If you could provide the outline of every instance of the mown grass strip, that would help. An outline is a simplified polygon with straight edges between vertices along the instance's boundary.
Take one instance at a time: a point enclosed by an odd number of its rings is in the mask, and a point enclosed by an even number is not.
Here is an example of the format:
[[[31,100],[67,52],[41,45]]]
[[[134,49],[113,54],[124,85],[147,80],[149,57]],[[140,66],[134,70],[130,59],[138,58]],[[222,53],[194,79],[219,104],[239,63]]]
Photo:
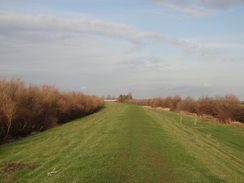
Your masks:
[[[111,102],[107,102],[104,109],[97,113],[36,135],[21,140],[16,142],[0,146],[0,182],[68,182],[122,182],[228,182],[243,182],[243,139],[243,132],[235,128],[218,126],[217,124],[202,122],[198,122],[196,126],[192,122],[192,118],[184,116],[182,124],[179,123],[179,115],[152,109],[146,109],[136,106]],[[222,135],[214,134],[215,130]],[[223,133],[229,136],[227,139]],[[195,128],[197,126],[205,128]]]

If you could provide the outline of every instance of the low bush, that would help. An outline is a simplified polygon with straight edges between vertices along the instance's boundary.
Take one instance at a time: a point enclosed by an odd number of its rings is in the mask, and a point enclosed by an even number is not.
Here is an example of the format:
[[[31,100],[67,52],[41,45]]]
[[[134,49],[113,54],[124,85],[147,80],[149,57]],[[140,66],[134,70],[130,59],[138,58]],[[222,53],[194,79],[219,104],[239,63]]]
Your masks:
[[[8,80],[0,77],[0,144],[7,140],[22,136],[26,136],[32,133],[49,129],[77,118],[79,118],[92,113],[98,110],[103,106],[104,102],[102,99],[95,96],[85,95],[81,93],[75,93],[61,92],[56,88],[52,86],[45,85],[39,86],[27,86],[22,80],[18,79],[14,79]]]
[[[162,98],[146,99],[135,99],[125,100],[124,102],[137,105],[146,106],[157,107],[168,108],[171,110],[169,111],[179,112],[180,110],[185,111],[192,113],[196,113],[199,116],[205,115],[209,115],[219,119],[220,122],[224,123],[228,123],[232,121],[237,121],[244,122],[244,107],[240,101],[235,95],[231,94],[220,97],[213,98],[209,97],[202,97],[196,101],[193,98],[189,97],[184,98],[186,99],[181,99],[181,97],[177,95],[178,96]]]

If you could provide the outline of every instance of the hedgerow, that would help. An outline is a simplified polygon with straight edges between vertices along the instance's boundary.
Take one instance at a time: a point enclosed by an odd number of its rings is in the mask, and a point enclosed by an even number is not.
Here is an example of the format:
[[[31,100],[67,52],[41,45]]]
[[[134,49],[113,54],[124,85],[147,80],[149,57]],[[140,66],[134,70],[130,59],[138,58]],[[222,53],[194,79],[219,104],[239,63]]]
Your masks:
[[[124,102],[137,105],[146,106],[156,107],[169,108],[170,111],[178,112],[181,111],[186,111],[191,113],[195,113],[199,116],[205,115],[209,115],[214,117],[218,119],[220,122],[224,123],[228,123],[232,121],[237,121],[244,122],[244,107],[241,102],[236,96],[232,94],[229,94],[224,96],[212,98],[213,97],[202,97],[197,100],[195,100],[191,97],[187,97],[183,99],[179,96],[178,95],[173,97],[160,98],[148,99],[133,99],[125,100]]]
[[[26,136],[32,133],[46,130],[54,127],[60,124],[63,124],[72,120],[78,118],[88,115],[97,111],[104,105],[104,101],[99,97],[72,92],[62,92],[55,87],[47,85],[35,86],[29,85],[28,87],[25,82],[19,79],[10,79],[0,78],[0,143],[2,143],[13,138]]]

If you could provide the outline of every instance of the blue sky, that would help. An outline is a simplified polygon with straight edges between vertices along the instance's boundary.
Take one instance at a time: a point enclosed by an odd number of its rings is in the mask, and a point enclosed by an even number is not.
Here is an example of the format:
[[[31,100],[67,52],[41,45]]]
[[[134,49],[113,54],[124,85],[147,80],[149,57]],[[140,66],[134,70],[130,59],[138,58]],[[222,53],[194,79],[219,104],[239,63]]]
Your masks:
[[[45,0],[39,1],[35,0],[0,0],[0,76],[8,78],[19,77],[31,84],[50,84],[66,91],[78,91],[88,94],[92,94],[100,96],[117,96],[131,92],[135,98],[147,98],[172,96],[178,94],[183,97],[190,96],[197,98],[204,96],[213,96],[233,93],[244,101],[244,25],[243,21],[244,15],[244,0],[238,0],[113,0]]]

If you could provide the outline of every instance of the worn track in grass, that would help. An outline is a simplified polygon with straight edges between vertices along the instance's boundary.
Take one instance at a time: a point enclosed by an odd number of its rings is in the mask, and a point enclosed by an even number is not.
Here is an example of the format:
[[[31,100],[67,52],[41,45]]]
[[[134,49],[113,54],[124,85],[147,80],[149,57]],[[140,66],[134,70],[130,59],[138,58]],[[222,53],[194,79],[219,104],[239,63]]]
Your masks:
[[[206,122],[199,122],[194,126],[194,119],[183,115],[183,120],[180,124],[180,115],[153,109],[147,109],[135,106],[113,102],[107,102],[104,109],[94,114],[59,127],[21,140],[16,142],[0,146],[0,182],[65,182],[69,183],[76,182],[107,182],[138,182],[138,183],[149,182],[244,182],[244,136],[243,129],[229,127],[214,123]]]

